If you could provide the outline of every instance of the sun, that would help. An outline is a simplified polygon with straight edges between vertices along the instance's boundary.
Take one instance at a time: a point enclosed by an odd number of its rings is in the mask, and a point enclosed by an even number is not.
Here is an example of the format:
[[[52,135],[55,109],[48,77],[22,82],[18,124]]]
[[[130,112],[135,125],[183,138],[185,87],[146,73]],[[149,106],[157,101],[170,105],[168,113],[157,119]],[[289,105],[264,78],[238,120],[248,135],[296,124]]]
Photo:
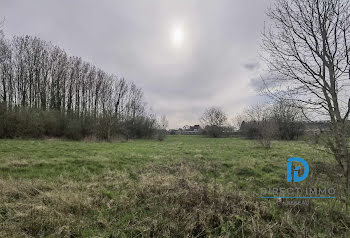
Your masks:
[[[177,47],[181,47],[183,45],[184,39],[184,31],[182,27],[178,26],[174,27],[171,33],[171,38],[173,45]]]

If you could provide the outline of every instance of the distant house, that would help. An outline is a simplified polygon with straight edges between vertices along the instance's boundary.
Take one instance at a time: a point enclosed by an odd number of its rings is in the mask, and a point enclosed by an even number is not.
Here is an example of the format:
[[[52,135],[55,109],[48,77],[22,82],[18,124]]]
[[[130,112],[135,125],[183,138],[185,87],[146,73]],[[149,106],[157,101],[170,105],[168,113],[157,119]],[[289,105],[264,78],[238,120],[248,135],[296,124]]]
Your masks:
[[[197,131],[201,129],[200,125],[193,125],[195,126],[190,126],[190,131]]]
[[[180,129],[173,131],[176,133],[174,134],[181,135],[196,135],[200,133],[200,129],[201,129],[200,125],[196,125],[192,126],[185,126],[182,128],[178,128]]]

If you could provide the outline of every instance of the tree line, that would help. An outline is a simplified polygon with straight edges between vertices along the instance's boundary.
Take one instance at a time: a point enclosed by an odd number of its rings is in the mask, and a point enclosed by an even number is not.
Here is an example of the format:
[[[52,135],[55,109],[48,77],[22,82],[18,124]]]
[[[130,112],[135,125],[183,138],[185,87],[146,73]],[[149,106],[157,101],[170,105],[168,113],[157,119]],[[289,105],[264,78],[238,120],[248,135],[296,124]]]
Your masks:
[[[281,100],[267,104],[259,104],[246,109],[243,115],[238,116],[236,120],[239,124],[241,135],[249,139],[256,139],[263,148],[270,148],[272,140],[295,140],[304,135],[306,119],[301,109],[295,105],[290,104],[289,101]]]
[[[115,136],[122,136],[126,138],[138,138],[151,137],[156,129],[156,119],[147,109],[142,90],[133,83],[108,73],[76,56],[70,56],[61,48],[36,37],[25,35],[27,36],[15,36],[11,40],[0,36],[0,137],[9,137],[26,136],[30,137],[51,136],[63,136],[73,139],[78,139],[89,136],[96,136],[102,139],[109,139]]]
[[[246,109],[241,115],[237,115],[232,122],[236,125],[234,126],[229,124],[227,114],[219,107],[213,107],[207,108],[201,116],[200,121],[203,127],[201,130],[202,134],[215,138],[220,137],[240,136],[245,138],[258,140],[261,145],[266,148],[270,148],[272,140],[294,140],[299,138],[304,134],[305,128],[305,117],[301,109],[284,100],[274,102],[252,106]]]

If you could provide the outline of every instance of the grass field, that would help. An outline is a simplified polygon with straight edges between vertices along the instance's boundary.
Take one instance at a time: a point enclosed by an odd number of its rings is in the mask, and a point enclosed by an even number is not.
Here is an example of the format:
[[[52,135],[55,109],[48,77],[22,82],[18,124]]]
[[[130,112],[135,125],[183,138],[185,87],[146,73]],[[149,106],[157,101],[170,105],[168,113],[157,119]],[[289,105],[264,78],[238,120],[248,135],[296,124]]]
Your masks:
[[[350,201],[343,191],[341,172],[331,157],[301,141],[295,142],[274,142],[270,150],[261,148],[253,141],[234,138],[213,139],[196,136],[169,136],[165,141],[139,140],[124,142],[78,142],[55,140],[0,140],[0,237],[210,237],[350,237],[350,210],[346,205]],[[297,185],[303,187],[337,187],[337,199],[311,199],[309,205],[287,205],[284,200],[260,198],[260,187],[280,187],[297,186],[286,182],[286,160],[293,156],[304,158],[310,164],[310,176],[305,180]]]

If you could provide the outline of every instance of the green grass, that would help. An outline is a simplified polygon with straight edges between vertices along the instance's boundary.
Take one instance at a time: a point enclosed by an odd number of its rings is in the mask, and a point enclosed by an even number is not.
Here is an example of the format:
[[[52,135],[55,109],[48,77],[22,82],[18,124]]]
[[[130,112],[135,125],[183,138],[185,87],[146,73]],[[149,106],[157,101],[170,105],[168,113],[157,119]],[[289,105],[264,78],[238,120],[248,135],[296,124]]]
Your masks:
[[[294,142],[273,142],[272,148],[268,150],[258,147],[254,141],[232,138],[213,139],[196,136],[169,136],[165,141],[141,140],[111,143],[103,142],[76,142],[56,140],[0,140],[0,237],[12,236],[25,237],[147,237],[151,236],[180,237],[186,236],[201,237],[207,236],[236,237],[306,237],[350,237],[350,217],[346,204],[350,201],[343,193],[341,172],[331,156],[300,141]],[[310,176],[299,185],[303,187],[338,187],[338,200],[312,200],[309,206],[288,206],[278,200],[259,198],[260,187],[281,187],[294,186],[286,183],[286,160],[292,156],[304,158],[310,164]]]

